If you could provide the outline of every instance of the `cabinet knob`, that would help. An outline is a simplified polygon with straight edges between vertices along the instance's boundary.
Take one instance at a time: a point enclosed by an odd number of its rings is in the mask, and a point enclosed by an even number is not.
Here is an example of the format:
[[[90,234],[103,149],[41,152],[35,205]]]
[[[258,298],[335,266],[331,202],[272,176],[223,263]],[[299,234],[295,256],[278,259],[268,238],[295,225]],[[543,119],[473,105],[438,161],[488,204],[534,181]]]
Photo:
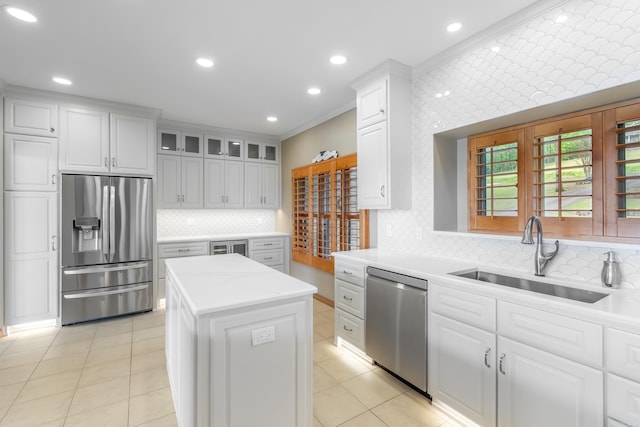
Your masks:
[[[50,133],[54,133],[55,132],[55,128],[51,127],[50,129]]]
[[[385,197],[385,185],[382,185],[380,189],[380,193],[381,197]]]
[[[51,180],[51,184],[55,185],[56,183],[56,174],[52,174]]]
[[[112,160],[112,167],[117,168],[117,162],[115,157],[113,157]]]
[[[104,166],[107,167],[108,167],[108,157],[105,156],[104,161]]]
[[[51,238],[51,247],[52,251],[56,251],[56,237],[54,234]]]
[[[487,348],[484,354],[484,363],[487,368],[491,368],[491,366],[488,359],[491,349],[492,348],[488,347]]]

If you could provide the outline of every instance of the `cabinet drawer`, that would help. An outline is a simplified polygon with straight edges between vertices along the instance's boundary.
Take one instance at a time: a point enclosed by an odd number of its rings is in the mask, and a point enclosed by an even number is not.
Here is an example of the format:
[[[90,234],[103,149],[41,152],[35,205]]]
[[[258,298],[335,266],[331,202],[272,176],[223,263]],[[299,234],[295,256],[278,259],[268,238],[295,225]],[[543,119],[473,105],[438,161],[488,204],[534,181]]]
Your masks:
[[[607,347],[607,367],[610,371],[631,379],[636,381],[640,381],[640,336],[635,334],[609,328],[607,331],[608,336]]]
[[[284,238],[280,237],[276,237],[272,238],[250,239],[249,246],[250,251],[253,251],[267,249],[279,249],[284,248]]]
[[[282,264],[284,261],[284,250],[270,250],[268,251],[261,251],[252,253],[250,258],[254,260],[263,264],[269,265],[274,264]]]
[[[491,298],[449,288],[441,286],[433,285],[429,287],[429,301],[430,311],[443,315],[486,330],[495,331],[496,327],[496,300]]]
[[[607,378],[607,416],[614,422],[608,425],[635,426],[640,425],[640,384],[608,373]]]
[[[171,258],[202,255],[209,255],[208,242],[195,242],[191,243],[185,243],[163,244],[158,245],[158,258]]]
[[[336,258],[334,264],[334,272],[335,278],[360,286],[364,286],[365,270],[365,265],[360,262]]]
[[[359,286],[348,283],[338,279],[335,282],[335,302],[336,306],[360,318],[364,318],[364,288]]]
[[[599,366],[603,364],[603,330],[601,325],[591,323],[526,307],[510,303],[498,301],[498,331],[502,335],[569,358]]]
[[[364,352],[364,321],[339,309],[335,310],[335,311],[335,320],[336,336],[344,339],[357,347]]]

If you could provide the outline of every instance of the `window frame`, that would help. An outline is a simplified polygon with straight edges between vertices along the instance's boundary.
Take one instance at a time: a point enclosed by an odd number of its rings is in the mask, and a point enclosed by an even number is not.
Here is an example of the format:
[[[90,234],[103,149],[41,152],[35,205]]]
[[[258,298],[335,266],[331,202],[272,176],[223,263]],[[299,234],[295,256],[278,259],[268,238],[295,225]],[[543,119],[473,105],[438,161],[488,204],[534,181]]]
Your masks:
[[[468,231],[473,232],[503,234],[518,234],[522,232],[526,219],[535,212],[536,186],[535,155],[535,144],[538,138],[551,135],[564,134],[577,130],[590,128],[592,141],[592,165],[591,169],[592,199],[592,217],[565,217],[539,216],[546,234],[553,237],[561,237],[574,239],[628,243],[637,243],[640,239],[640,217],[626,218],[618,217],[618,185],[618,151],[617,144],[619,131],[618,124],[625,121],[640,120],[640,99],[631,100],[583,110],[480,134],[468,136],[468,169],[467,173],[468,207]],[[516,221],[511,217],[476,218],[475,178],[476,174],[474,152],[478,145],[478,141],[492,141],[512,132],[520,132],[524,136],[518,146],[523,150],[518,152],[518,185],[522,187],[518,189],[518,213]],[[520,203],[524,203],[524,207],[520,210]],[[524,162],[520,168],[520,161]]]

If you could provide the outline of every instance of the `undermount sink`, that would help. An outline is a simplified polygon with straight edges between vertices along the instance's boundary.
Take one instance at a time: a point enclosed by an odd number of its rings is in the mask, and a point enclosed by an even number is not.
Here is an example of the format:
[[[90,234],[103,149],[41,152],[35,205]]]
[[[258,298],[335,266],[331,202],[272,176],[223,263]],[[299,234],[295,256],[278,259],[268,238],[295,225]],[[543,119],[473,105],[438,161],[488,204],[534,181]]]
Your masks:
[[[474,269],[451,273],[448,273],[452,275],[490,283],[529,291],[573,300],[588,303],[593,303],[605,298],[608,294],[581,289],[530,280],[522,278],[509,276]]]

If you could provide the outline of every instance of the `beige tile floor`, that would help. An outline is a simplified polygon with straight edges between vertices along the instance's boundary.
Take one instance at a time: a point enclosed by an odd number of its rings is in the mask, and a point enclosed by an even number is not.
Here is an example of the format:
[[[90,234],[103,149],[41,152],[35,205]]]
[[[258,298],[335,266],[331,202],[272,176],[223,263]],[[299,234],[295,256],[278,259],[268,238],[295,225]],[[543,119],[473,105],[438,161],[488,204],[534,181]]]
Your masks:
[[[107,426],[177,426],[165,365],[164,348],[164,311],[149,313],[78,325],[16,333],[0,339],[0,426],[92,427]],[[456,426],[424,398],[379,368],[371,365],[333,345],[333,308],[314,300],[314,426],[330,427],[431,426],[451,427]]]

